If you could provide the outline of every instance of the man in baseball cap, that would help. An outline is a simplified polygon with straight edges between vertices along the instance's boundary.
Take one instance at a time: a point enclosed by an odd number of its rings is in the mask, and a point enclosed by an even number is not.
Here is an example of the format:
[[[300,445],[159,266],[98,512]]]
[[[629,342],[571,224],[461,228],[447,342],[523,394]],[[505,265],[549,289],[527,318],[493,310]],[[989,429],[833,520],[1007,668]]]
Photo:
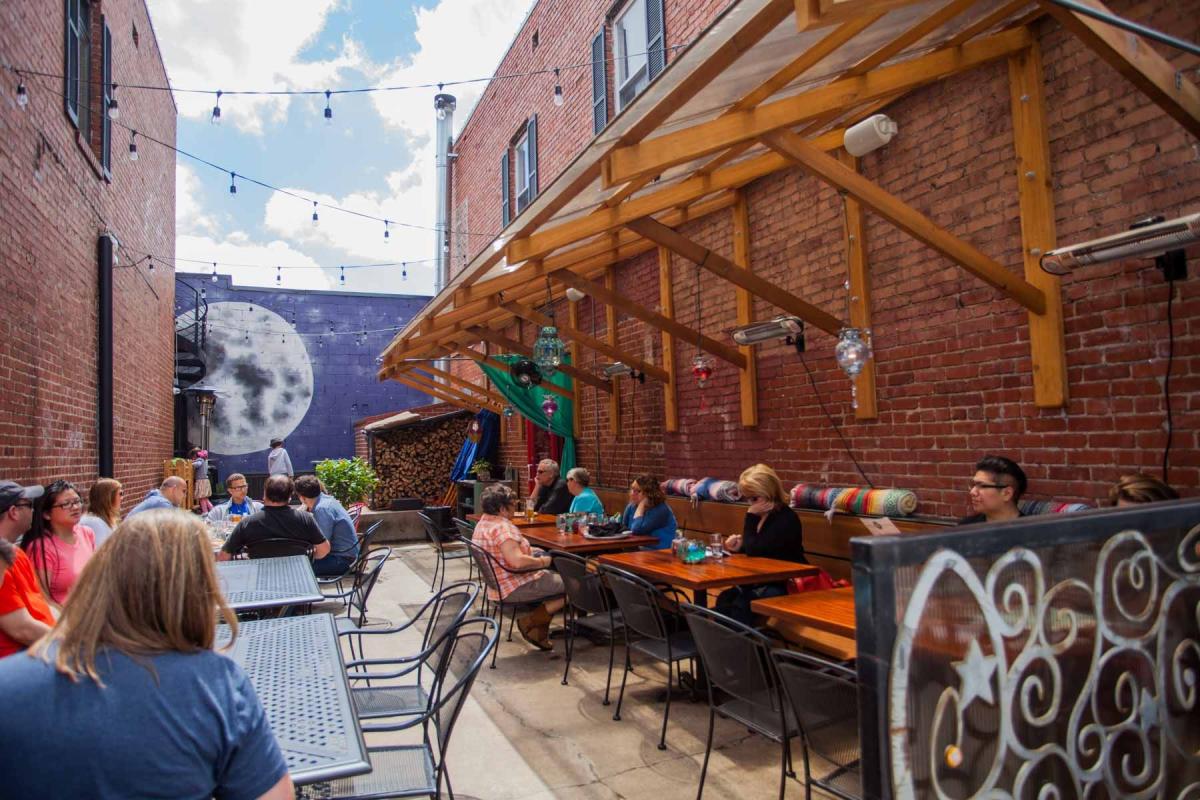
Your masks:
[[[41,591],[30,560],[20,547],[16,549],[0,584],[0,659],[24,649],[50,630],[56,621]],[[23,486],[11,481],[0,481],[0,537],[12,544],[30,529],[34,512],[34,501],[43,495],[42,486]]]

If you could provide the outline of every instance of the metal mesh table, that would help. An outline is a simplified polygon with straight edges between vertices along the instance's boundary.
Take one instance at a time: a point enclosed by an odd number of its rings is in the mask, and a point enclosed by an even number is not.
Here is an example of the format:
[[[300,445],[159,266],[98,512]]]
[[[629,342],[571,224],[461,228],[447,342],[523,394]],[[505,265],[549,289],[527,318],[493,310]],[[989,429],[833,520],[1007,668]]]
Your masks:
[[[372,769],[352,701],[332,616],[326,613],[304,616],[239,623],[238,637],[228,655],[242,666],[254,686],[287,763],[289,774],[297,785],[366,773]],[[223,647],[229,640],[228,626],[220,625],[217,632],[217,647]]]
[[[301,555],[284,557],[220,562],[215,566],[221,587],[231,608],[236,611],[241,611],[320,602],[323,598],[309,559]]]

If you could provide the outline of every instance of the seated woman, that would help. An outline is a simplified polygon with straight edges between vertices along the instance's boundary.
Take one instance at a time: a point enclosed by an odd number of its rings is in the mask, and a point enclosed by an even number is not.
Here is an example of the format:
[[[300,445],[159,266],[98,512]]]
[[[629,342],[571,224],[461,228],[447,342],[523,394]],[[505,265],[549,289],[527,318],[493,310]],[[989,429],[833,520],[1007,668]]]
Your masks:
[[[728,537],[723,544],[728,551],[752,556],[807,563],[803,545],[801,524],[797,514],[788,506],[788,497],[776,472],[767,465],[757,464],[745,470],[738,479],[739,490],[750,504],[744,522],[743,533]],[[747,625],[752,624],[754,616],[751,610],[751,601],[759,599],[787,594],[786,581],[732,587],[722,592],[717,599],[716,610]]]
[[[550,651],[549,626],[552,616],[565,605],[563,581],[557,573],[545,571],[551,564],[551,557],[544,555],[534,555],[530,544],[510,520],[515,510],[516,495],[507,485],[495,484],[484,489],[480,502],[482,514],[474,529],[472,541],[494,557],[501,568],[496,570],[499,595],[489,587],[489,597],[494,601],[501,599],[513,603],[529,603],[542,600],[541,605],[516,620],[523,638],[541,650]],[[521,572],[513,572],[508,570],[529,570]]]
[[[659,544],[651,549],[669,549],[678,529],[676,520],[657,479],[647,474],[637,475],[631,484],[629,492],[629,503],[624,510],[622,517],[623,526],[634,533],[640,535],[655,536]]]
[[[91,529],[81,524],[83,502],[72,483],[60,479],[49,485],[35,507],[32,527],[22,540],[22,547],[31,560],[45,596],[53,607],[60,608],[66,601],[85,565],[92,558],[96,548],[95,535]]]
[[[568,490],[573,497],[569,510],[570,513],[591,513],[604,515],[605,511],[602,502],[593,490],[589,489],[590,479],[590,474],[585,468],[577,467],[568,471],[566,479]]]
[[[280,800],[293,797],[292,781],[263,709],[246,674],[234,661],[213,650],[218,614],[236,635],[237,619],[226,604],[215,574],[207,531],[198,518],[169,510],[154,510],[125,520],[84,570],[66,605],[60,623],[26,654],[0,659],[0,685],[5,687],[5,711],[0,717],[0,766],[6,796],[47,799],[92,797],[261,798]]]
[[[88,514],[82,515],[81,524],[93,531],[96,548],[100,546],[110,535],[120,520],[120,511],[122,500],[122,486],[117,480],[110,478],[98,478],[89,489],[88,506]]]
[[[1112,486],[1109,492],[1109,500],[1111,505],[1119,507],[1170,500],[1179,498],[1178,492],[1157,478],[1140,473],[1135,473],[1128,475],[1122,476],[1120,480]]]

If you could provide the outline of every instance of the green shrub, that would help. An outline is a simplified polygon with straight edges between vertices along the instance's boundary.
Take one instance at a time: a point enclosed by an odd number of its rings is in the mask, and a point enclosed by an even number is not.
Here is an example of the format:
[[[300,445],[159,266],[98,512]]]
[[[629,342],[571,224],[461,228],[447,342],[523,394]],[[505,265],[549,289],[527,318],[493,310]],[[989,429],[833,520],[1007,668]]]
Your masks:
[[[491,478],[491,463],[484,459],[476,459],[470,467],[470,471],[476,475],[477,480],[487,480]]]
[[[380,481],[368,463],[356,457],[351,459],[324,460],[316,464],[315,471],[327,491],[345,506],[364,501],[367,495],[375,489]]]

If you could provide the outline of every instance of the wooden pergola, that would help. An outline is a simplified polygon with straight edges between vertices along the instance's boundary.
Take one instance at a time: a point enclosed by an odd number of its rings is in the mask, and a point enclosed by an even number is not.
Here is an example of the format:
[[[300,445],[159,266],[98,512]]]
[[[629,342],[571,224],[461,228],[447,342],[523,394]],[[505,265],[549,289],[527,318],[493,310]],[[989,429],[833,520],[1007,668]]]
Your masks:
[[[1042,0],[740,0],[733,4],[578,155],[559,177],[398,334],[384,351],[380,374],[462,407],[501,410],[507,401],[482,386],[415,360],[457,354],[504,370],[508,367],[472,346],[483,341],[509,352],[530,354],[529,347],[500,333],[517,319],[541,325],[549,322],[536,308],[552,284],[554,297],[573,287],[607,308],[607,337],[601,340],[581,331],[574,302],[558,332],[569,342],[575,365],[582,348],[622,362],[664,384],[667,431],[678,430],[673,341],[680,338],[739,370],[742,425],[758,424],[754,350],[707,336],[675,319],[671,270],[673,253],[732,284],[738,324],[752,323],[755,297],[834,337],[846,326],[871,328],[871,290],[864,235],[864,211],[874,212],[1027,310],[1035,403],[1042,408],[1066,405],[1067,385],[1059,279],[1039,269],[1039,255],[1055,247],[1055,223],[1041,55],[1029,25],[1044,14],[1051,15],[1194,135],[1200,136],[1200,90],[1134,35]],[[1008,63],[1023,255],[1021,270],[999,262],[859,173],[855,159],[842,150],[844,130],[917,88],[1001,59]],[[798,167],[843,193],[849,318],[845,320],[754,274],[744,185],[773,173]],[[654,249],[659,255],[660,308],[648,308],[615,291],[614,264]],[[663,363],[657,365],[617,347],[617,311],[643,322],[662,336]],[[677,231],[681,224],[720,212],[732,215],[732,259],[714,252]],[[574,391],[547,387],[571,398],[584,383],[609,394],[612,426],[617,426],[619,394],[610,381],[571,366]],[[874,362],[857,377],[858,418],[876,417]],[[1085,0],[1094,9],[1107,10],[1098,0]]]

